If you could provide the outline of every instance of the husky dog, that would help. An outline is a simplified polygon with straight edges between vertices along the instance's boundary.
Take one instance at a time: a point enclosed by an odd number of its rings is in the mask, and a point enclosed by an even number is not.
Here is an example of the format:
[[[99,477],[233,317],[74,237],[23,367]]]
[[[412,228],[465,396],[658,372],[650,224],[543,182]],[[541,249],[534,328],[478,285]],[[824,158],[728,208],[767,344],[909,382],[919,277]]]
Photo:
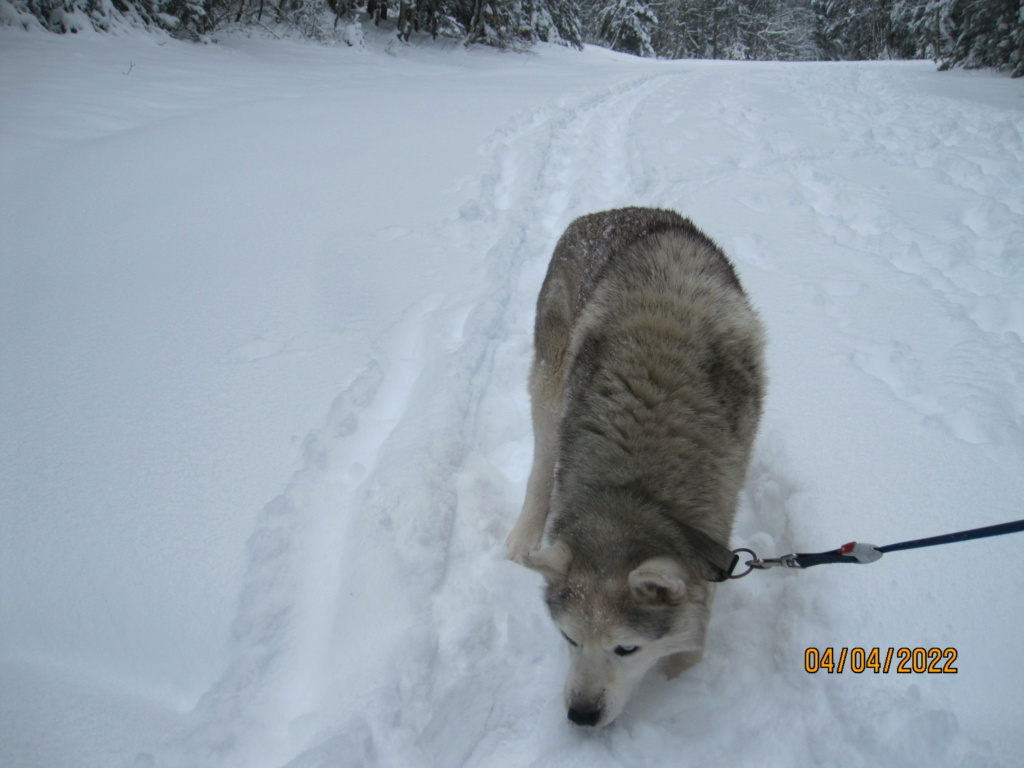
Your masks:
[[[657,662],[671,678],[701,659],[715,583],[724,579],[733,565],[728,541],[760,414],[764,388],[763,329],[724,253],[688,220],[669,210],[627,208],[586,215],[573,222],[558,242],[539,295],[535,326],[535,352],[529,383],[536,447],[523,510],[506,542],[511,559],[541,573],[546,579],[545,599],[553,620],[569,645],[571,664],[564,692],[569,719],[578,725],[605,726],[619,715],[639,681]]]

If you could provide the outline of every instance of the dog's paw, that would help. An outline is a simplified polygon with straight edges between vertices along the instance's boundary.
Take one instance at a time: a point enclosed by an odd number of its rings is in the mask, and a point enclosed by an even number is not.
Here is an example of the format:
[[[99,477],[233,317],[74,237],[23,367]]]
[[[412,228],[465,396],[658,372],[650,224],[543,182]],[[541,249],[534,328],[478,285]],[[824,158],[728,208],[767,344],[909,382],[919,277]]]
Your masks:
[[[531,549],[522,554],[518,552],[510,553],[510,558],[527,568],[539,572],[549,580],[555,580],[564,579],[573,559],[573,553],[567,544],[563,541],[556,541],[547,547]]]
[[[541,547],[543,536],[543,526],[538,530],[536,526],[524,525],[521,518],[513,528],[505,542],[509,559],[524,566],[531,555],[535,554]]]
[[[537,553],[540,547],[540,540],[535,543],[525,540],[521,536],[517,536],[515,529],[508,537],[505,542],[509,560],[518,564],[526,566],[531,556]]]

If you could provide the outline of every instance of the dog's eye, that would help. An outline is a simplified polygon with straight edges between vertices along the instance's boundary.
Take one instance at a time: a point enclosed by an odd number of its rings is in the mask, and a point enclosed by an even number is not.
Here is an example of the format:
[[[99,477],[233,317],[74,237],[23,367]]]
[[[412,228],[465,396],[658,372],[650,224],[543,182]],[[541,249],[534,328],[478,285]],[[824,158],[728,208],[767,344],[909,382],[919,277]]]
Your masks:
[[[616,646],[614,649],[614,653],[619,656],[628,656],[635,653],[639,650],[639,646]]]
[[[563,632],[561,634],[572,647],[578,647],[578,644],[575,642],[570,638]]]

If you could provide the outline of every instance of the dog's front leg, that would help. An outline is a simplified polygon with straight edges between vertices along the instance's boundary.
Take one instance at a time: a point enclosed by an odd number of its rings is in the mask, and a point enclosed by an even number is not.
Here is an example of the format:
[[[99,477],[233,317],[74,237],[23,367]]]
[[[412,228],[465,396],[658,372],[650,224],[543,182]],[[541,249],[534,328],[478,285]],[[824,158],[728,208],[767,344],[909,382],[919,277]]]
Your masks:
[[[520,515],[506,541],[509,557],[512,561],[525,565],[527,557],[538,550],[541,546],[549,514],[554,477],[555,451],[553,430],[546,429],[547,424],[538,424],[535,418],[535,441],[534,456],[525,499]]]
[[[553,468],[547,469],[543,456],[536,456],[528,483],[524,505],[516,522],[506,541],[509,559],[524,565],[528,556],[538,550],[541,545],[549,512]]]
[[[559,406],[561,399],[561,377],[554,373],[542,362],[535,360],[530,376],[531,412],[534,435],[534,455],[524,504],[518,519],[506,541],[509,557],[513,561],[525,565],[526,558],[540,548],[548,519],[554,482],[558,434]]]

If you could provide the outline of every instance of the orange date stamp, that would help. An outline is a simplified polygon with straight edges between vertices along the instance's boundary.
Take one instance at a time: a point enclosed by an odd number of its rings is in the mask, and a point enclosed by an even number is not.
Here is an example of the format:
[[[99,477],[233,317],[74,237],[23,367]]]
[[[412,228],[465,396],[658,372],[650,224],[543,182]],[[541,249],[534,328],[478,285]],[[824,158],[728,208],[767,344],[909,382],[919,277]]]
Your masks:
[[[811,673],[824,672],[834,674],[849,672],[856,674],[871,672],[877,674],[895,673],[900,674],[955,674],[958,670],[954,665],[958,655],[955,648],[893,647],[886,648],[838,647],[814,648],[809,646],[804,653],[805,671]]]

